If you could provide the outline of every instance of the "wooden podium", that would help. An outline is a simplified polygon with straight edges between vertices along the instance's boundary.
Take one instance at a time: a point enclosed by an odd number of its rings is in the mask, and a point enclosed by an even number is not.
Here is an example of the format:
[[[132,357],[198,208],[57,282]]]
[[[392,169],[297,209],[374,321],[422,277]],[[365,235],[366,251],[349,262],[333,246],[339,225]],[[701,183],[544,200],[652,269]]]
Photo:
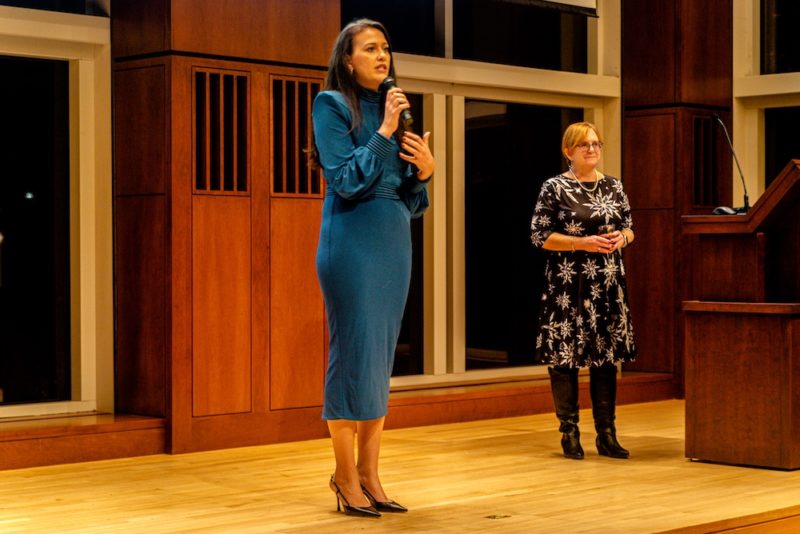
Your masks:
[[[689,237],[691,254],[687,271],[690,275],[690,300],[683,302],[686,376],[686,431],[685,454],[688,458],[725,463],[785,469],[800,469],[800,160],[792,160],[747,214],[728,216],[682,216],[683,232]]]

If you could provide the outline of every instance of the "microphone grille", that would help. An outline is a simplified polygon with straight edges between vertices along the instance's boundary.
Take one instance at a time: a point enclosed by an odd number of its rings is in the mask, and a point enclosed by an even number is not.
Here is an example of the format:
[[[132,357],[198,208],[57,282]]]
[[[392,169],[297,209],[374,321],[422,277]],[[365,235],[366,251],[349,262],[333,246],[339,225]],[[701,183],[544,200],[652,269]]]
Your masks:
[[[392,77],[388,76],[381,82],[380,88],[381,92],[385,92],[389,90],[391,88],[396,86],[396,82],[395,81]]]

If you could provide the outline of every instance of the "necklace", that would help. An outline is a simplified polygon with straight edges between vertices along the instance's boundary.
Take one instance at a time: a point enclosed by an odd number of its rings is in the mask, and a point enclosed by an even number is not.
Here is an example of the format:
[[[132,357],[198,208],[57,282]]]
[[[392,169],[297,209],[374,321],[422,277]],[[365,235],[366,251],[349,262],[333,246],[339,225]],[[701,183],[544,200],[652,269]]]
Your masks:
[[[590,188],[583,185],[582,181],[581,181],[570,167],[569,171],[572,176],[583,190],[589,193],[593,193],[599,185],[599,179],[597,175],[597,171],[595,169],[595,175],[596,181],[595,179],[594,187]]]

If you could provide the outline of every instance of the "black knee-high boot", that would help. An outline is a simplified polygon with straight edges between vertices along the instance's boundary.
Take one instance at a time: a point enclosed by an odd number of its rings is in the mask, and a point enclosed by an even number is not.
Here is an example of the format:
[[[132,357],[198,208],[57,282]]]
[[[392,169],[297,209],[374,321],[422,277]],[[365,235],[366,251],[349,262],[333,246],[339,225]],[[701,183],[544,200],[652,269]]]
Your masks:
[[[590,390],[595,428],[597,432],[596,445],[599,454],[615,458],[629,458],[629,452],[620,445],[616,437],[615,420],[616,378],[617,368],[612,364],[605,364],[598,367],[590,367]]]
[[[584,453],[580,443],[580,433],[578,427],[579,418],[578,397],[578,368],[550,367],[548,369],[550,377],[555,410],[557,417],[560,422],[559,430],[562,434],[561,444],[564,456],[573,459],[583,459]]]

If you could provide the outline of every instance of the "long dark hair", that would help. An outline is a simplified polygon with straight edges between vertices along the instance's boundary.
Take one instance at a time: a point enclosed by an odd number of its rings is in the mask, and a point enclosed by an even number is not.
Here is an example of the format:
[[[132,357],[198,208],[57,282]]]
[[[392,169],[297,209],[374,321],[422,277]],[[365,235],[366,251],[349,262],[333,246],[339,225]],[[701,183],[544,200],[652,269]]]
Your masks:
[[[349,70],[347,61],[353,52],[353,41],[355,36],[365,29],[372,28],[379,30],[384,36],[389,46],[390,57],[392,52],[391,43],[388,33],[383,24],[374,20],[363,18],[350,22],[342,29],[335,42],[330,58],[324,86],[324,90],[334,90],[342,93],[347,102],[353,118],[352,129],[356,129],[361,125],[362,119],[361,109],[358,95],[361,87],[356,81],[354,73]],[[319,156],[314,139],[315,134],[312,130],[312,143],[307,151],[310,162],[315,168],[320,166]],[[389,65],[388,76],[395,78],[394,63],[393,58]]]

